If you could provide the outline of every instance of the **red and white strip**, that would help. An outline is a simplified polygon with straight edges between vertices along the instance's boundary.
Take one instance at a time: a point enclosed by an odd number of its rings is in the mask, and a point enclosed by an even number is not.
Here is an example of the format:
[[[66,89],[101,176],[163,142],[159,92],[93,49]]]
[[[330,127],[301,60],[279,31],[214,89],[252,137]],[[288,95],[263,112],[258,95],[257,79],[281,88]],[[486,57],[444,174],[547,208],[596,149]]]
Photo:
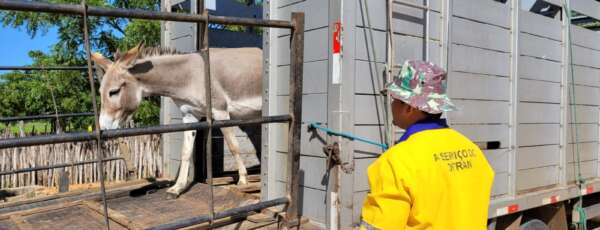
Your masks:
[[[342,66],[341,59],[341,37],[342,27],[341,22],[337,21],[339,22],[333,23],[335,28],[333,32],[332,57],[332,84],[340,84],[341,82],[341,64]]]
[[[552,195],[552,196],[545,198],[544,198],[542,202],[544,205],[556,203],[561,200],[559,195]]]
[[[585,188],[581,189],[581,194],[584,195],[590,194],[594,192],[593,186],[589,185]]]
[[[519,211],[519,206],[518,204],[515,204],[501,208],[498,208],[496,213],[498,217],[499,216],[505,215],[507,214],[511,214],[516,212]]]

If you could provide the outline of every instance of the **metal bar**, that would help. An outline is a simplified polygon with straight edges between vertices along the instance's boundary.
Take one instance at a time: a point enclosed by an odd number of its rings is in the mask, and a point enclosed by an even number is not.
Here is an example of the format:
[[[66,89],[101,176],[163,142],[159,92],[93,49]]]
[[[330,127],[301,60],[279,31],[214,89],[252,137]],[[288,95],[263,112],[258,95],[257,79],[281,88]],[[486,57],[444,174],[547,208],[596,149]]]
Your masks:
[[[84,132],[79,132],[75,133],[65,133],[58,135],[46,135],[4,139],[0,139],[0,148],[4,148],[21,147],[35,145],[52,144],[69,142],[88,141],[94,140],[96,134]],[[109,130],[102,131],[100,135],[105,139],[109,139],[123,137],[166,133],[177,132],[189,130],[205,130],[209,127],[207,122],[198,122],[192,123],[173,124],[147,127]],[[239,126],[244,126],[262,123],[279,123],[291,121],[291,115],[279,115],[277,116],[269,116],[255,119],[241,120],[228,120],[214,121],[212,127],[215,128]]]
[[[278,20],[266,20],[251,18],[232,17],[220,16],[211,16],[209,20],[205,15],[177,13],[149,11],[145,10],[131,9],[106,8],[93,6],[85,7],[81,5],[67,4],[54,4],[35,1],[0,0],[0,9],[4,10],[27,11],[31,11],[51,13],[59,13],[77,15],[81,15],[86,10],[88,16],[96,16],[117,17],[143,19],[172,21],[191,22],[205,22],[232,25],[259,26],[261,27],[292,28],[292,24],[288,21]]]
[[[299,215],[298,205],[299,199],[299,178],[298,176],[300,156],[302,111],[302,95],[304,55],[304,29],[305,23],[304,12],[294,12],[291,17],[294,27],[292,34],[290,56],[291,65],[290,70],[289,92],[290,96],[289,106],[289,110],[292,120],[289,125],[288,136],[287,178],[287,191],[290,202],[286,211],[286,221],[289,228],[292,223],[298,223]]]
[[[429,46],[430,38],[430,0],[426,0],[425,20],[425,35],[424,37],[425,53],[424,57],[425,61],[429,61],[430,59],[430,50]]]
[[[52,169],[59,168],[63,168],[82,165],[89,164],[97,163],[97,161],[95,160],[88,160],[90,161],[85,161],[69,163],[59,164],[47,166],[42,166],[30,168],[26,168],[9,171],[6,171],[0,172],[0,176],[22,173],[38,171]],[[112,158],[107,158],[103,159],[104,162],[116,160],[121,160],[125,161],[125,159],[121,157],[110,157]]]
[[[92,67],[88,23],[88,5],[86,4],[86,0],[81,0],[82,14],[82,20],[84,36],[84,46],[86,54],[88,79],[90,86],[90,90],[92,101],[95,123],[95,129],[94,131],[96,139],[96,150],[98,167],[97,168],[99,176],[100,182],[100,190],[102,198],[102,202],[104,209],[104,218],[106,229],[110,230],[110,223],[109,219],[106,195],[105,182],[103,162],[104,157],[102,149],[102,138],[100,134],[99,112],[97,106],[96,90]]]
[[[0,122],[5,122],[3,123],[18,121],[42,120],[47,119],[64,118],[77,117],[92,116],[95,114],[92,112],[85,112],[83,113],[75,113],[61,114],[55,115],[51,114],[27,116],[19,117],[0,117]]]
[[[59,70],[80,71],[82,71],[87,70],[87,66],[56,66],[48,67],[28,66],[0,66],[0,70],[16,70],[31,71],[38,70],[42,71]]]
[[[384,79],[384,86],[391,82],[393,77],[393,68],[395,57],[394,35],[393,20],[393,0],[387,0],[387,30],[388,34],[387,51],[386,75]],[[387,146],[393,146],[395,138],[394,127],[392,122],[391,99],[390,92],[386,90],[383,100],[384,100],[385,112],[385,122],[384,120],[385,128],[385,142]]]
[[[430,6],[425,6],[412,3],[408,2],[401,1],[397,0],[394,0],[393,3],[396,4],[404,5],[424,10],[430,10],[432,9],[428,7]]]
[[[257,211],[267,208],[285,204],[289,202],[288,198],[279,198],[271,200],[265,201],[245,206],[229,209],[225,211],[217,213],[214,216],[215,219],[220,219],[233,216],[242,215],[246,215],[250,212]],[[177,220],[173,222],[166,224],[150,227],[146,230],[165,230],[178,229],[190,226],[204,223],[208,222],[210,218],[209,215],[202,215],[204,216],[199,216],[185,219]]]

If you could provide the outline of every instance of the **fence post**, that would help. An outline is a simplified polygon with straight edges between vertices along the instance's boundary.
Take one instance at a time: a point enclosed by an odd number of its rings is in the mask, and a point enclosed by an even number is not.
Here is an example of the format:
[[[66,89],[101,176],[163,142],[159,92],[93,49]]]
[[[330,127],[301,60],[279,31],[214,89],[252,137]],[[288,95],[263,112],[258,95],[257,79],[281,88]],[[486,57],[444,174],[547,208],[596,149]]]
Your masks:
[[[291,36],[290,61],[290,81],[289,89],[290,97],[289,108],[292,119],[289,126],[288,141],[287,188],[289,203],[286,212],[286,220],[288,227],[297,226],[299,223],[299,199],[299,179],[298,174],[299,170],[301,135],[302,109],[302,89],[304,42],[304,12],[294,12],[292,15],[292,22],[293,28]]]

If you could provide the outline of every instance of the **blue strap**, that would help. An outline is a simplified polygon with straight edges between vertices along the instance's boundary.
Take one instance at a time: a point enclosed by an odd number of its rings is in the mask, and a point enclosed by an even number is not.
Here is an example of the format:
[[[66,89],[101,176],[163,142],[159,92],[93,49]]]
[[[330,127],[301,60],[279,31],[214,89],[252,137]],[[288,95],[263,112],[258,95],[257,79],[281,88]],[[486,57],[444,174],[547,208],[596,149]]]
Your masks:
[[[359,137],[349,133],[344,133],[335,131],[325,127],[320,126],[320,123],[312,123],[307,127],[310,129],[316,128],[317,129],[324,131],[329,135],[339,136],[347,138],[352,140],[356,140],[381,147],[384,151],[388,149],[388,145],[383,143],[379,143],[365,138]]]
[[[432,120],[428,120],[420,121],[414,124],[407,128],[406,132],[402,135],[398,142],[402,142],[406,140],[412,135],[419,132],[427,130],[435,129],[448,128],[447,122],[446,119],[430,119]]]

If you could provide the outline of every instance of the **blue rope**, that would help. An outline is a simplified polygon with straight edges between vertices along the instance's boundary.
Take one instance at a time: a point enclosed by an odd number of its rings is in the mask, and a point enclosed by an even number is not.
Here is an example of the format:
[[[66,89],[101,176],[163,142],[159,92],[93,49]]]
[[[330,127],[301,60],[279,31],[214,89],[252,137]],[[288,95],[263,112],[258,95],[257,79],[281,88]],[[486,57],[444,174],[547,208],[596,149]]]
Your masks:
[[[321,130],[325,132],[329,135],[338,136],[347,138],[351,140],[355,140],[374,145],[381,147],[384,151],[388,149],[388,145],[383,143],[381,143],[364,138],[353,135],[354,134],[338,132],[322,126],[319,125],[322,123],[314,122],[316,123],[312,123],[308,126],[309,130],[312,129],[317,129]]]

